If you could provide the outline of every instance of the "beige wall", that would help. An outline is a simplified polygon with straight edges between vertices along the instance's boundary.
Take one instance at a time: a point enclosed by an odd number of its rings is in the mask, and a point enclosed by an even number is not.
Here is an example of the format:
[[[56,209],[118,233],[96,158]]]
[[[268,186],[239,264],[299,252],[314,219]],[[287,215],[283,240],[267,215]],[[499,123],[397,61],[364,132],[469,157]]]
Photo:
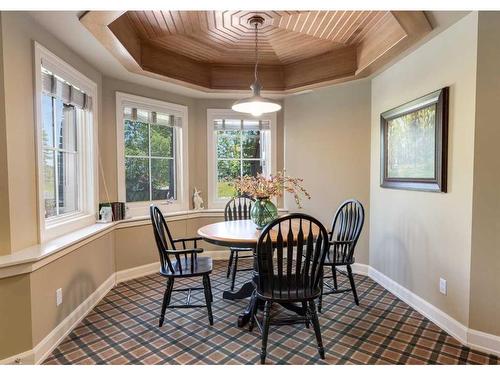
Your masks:
[[[285,167],[288,175],[304,179],[304,185],[311,195],[311,200],[305,200],[303,204],[305,212],[317,217],[329,228],[337,207],[347,198],[356,198],[363,203],[366,213],[365,225],[355,255],[357,262],[368,264],[369,203],[370,149],[370,81],[364,80],[316,90],[308,94],[286,97],[284,115],[285,133]],[[293,197],[287,195],[285,198],[286,206],[290,211],[297,211]]]
[[[0,12],[0,255],[9,254],[11,250],[10,245],[10,232],[9,209],[8,173],[7,163],[6,123],[5,112],[4,72],[3,65],[3,48],[2,25],[2,15]]]
[[[472,197],[472,181],[474,150],[475,92],[477,34],[477,13],[472,13],[373,79],[372,84],[371,170],[370,221],[370,265],[462,323],[468,324]],[[445,86],[450,86],[448,190],[447,194],[385,189],[380,188],[380,113]],[[439,276],[448,280],[448,295],[439,294]]]
[[[31,313],[33,346],[37,345],[45,337],[115,272],[114,245],[114,233],[111,232],[82,246],[76,250],[54,261],[30,274],[31,286]],[[62,287],[63,297],[63,302],[60,306],[56,306],[55,290]]]
[[[31,316],[30,285],[30,279],[29,274],[25,274],[7,278],[0,279],[0,359],[30,350],[32,346],[31,327],[32,329]]]
[[[34,347],[42,340],[82,303],[115,272],[114,245],[114,231],[83,245],[74,251],[42,267],[31,273],[0,279],[0,359],[21,353]],[[56,306],[56,293],[57,288],[62,288],[63,296],[63,302],[60,306]]]
[[[499,155],[500,133],[500,125],[498,111],[500,100],[500,45],[499,41],[500,29],[500,12],[480,12],[478,30],[477,76],[476,99],[476,113],[473,208],[470,308],[469,326],[473,329],[500,336],[500,277],[500,159]]]
[[[10,237],[12,252],[38,243],[38,224],[35,131],[34,102],[34,87],[33,68],[34,64],[33,47],[33,41],[37,41],[98,84],[100,91],[101,75],[81,58],[43,29],[26,12],[1,12],[2,26],[3,58],[4,78],[7,154],[9,201]]]

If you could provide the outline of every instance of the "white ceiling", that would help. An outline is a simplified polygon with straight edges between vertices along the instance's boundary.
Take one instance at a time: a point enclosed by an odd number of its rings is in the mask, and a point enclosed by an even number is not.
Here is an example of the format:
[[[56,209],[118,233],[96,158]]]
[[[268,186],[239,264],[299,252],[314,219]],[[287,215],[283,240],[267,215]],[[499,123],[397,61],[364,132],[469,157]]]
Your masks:
[[[152,78],[147,77],[127,71],[93,36],[79,21],[79,16],[83,13],[79,11],[34,11],[29,13],[39,24],[59,39],[71,49],[85,59],[105,76],[114,78],[162,90],[168,91],[195,98],[235,98],[245,96],[245,94],[229,93],[208,93]],[[468,12],[434,11],[425,13],[435,30],[404,55],[409,53],[423,43],[448,27],[467,14]]]

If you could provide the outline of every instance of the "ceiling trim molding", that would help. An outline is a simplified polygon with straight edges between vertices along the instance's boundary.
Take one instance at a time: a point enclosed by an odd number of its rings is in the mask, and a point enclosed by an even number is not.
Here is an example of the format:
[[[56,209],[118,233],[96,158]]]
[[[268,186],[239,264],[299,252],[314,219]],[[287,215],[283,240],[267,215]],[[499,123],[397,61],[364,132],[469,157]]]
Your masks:
[[[348,26],[327,25],[326,16],[316,18],[324,22],[308,26],[306,34],[286,29],[297,12],[289,11],[274,29],[270,23],[263,31],[263,39],[267,41],[263,50],[263,62],[258,66],[265,93],[287,94],[367,77],[382,68],[430,32],[432,28],[423,11],[392,11],[369,18],[368,11],[349,14],[353,24]],[[80,16],[80,21],[109,52],[130,72],[173,83],[208,93],[235,92],[247,91],[253,79],[253,66],[248,60],[249,41],[246,34],[241,34],[241,51],[235,51],[230,62],[213,60],[212,52],[219,53],[223,48],[216,48],[217,43],[228,43],[221,38],[232,38],[232,43],[239,45],[236,34],[242,30],[240,25],[230,30],[221,31],[204,52],[206,59],[181,52],[190,50],[192,40],[184,34],[190,32],[202,37],[209,33],[210,23],[217,23],[217,19],[210,21],[209,16],[205,21],[193,12],[188,16],[192,18],[191,25],[184,25],[178,41],[187,45],[182,51],[173,51],[162,44],[163,34],[172,35],[166,20],[163,30],[146,24],[141,31],[137,25],[138,20],[122,11],[89,11]],[[302,59],[299,50],[292,40],[279,34],[304,35],[303,47],[308,49]],[[331,50],[310,56],[315,51],[324,50],[324,41],[332,42]],[[268,17],[275,16],[276,12],[268,11],[264,14]],[[337,20],[337,24],[349,21],[339,21],[345,14],[341,14]],[[234,62],[241,52],[241,63]],[[240,17],[248,17],[251,12],[246,12]],[[270,50],[265,54],[268,48],[273,47],[276,55]],[[279,39],[272,39],[273,31]],[[358,26],[359,35],[353,31]],[[317,42],[315,49],[310,45]],[[284,26],[283,19],[289,23]],[[193,30],[199,26],[200,30]]]

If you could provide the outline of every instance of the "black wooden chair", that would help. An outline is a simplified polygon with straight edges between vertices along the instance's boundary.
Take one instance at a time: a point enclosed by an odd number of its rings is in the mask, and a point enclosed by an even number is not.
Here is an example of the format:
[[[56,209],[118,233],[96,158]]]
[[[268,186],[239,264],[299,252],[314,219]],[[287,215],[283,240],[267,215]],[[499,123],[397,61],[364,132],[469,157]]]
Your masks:
[[[233,198],[226,204],[224,214],[225,221],[245,220],[250,219],[250,211],[254,202],[254,199],[242,196]],[[238,259],[253,258],[253,248],[246,248],[230,247],[230,256],[227,271],[227,278],[231,277],[231,290],[234,290],[235,281],[237,272],[242,271],[248,271],[254,269],[252,268],[238,269]],[[245,255],[240,255],[241,252]]]
[[[165,314],[167,308],[207,308],[209,321],[210,325],[213,325],[213,318],[211,306],[213,299],[209,274],[212,272],[212,258],[197,256],[204,251],[196,246],[201,237],[173,239],[163,215],[158,207],[150,205],[150,214],[156,242],[160,258],[160,274],[167,278],[166,291],[165,289],[159,322],[159,328],[163,325]],[[187,292],[186,304],[180,305],[170,305],[171,296],[173,291],[174,281],[179,278],[191,278],[194,277],[202,277],[203,287],[188,288],[176,289],[175,291],[182,291]],[[194,290],[204,290],[206,305],[201,305],[191,304],[191,292]],[[194,248],[187,248],[186,243],[193,242]],[[182,249],[176,249],[177,243],[182,243]]]
[[[290,304],[301,303],[300,314],[284,319],[273,319],[273,325],[305,323],[307,328],[312,321],[316,337],[319,355],[324,360],[324,353],[319,322],[314,301],[321,293],[321,281],[323,264],[329,246],[327,230],[318,220],[308,215],[295,213],[284,216],[273,221],[262,230],[256,248],[256,275],[254,279],[257,301],[254,305],[249,329],[253,330],[253,326],[256,322],[262,333],[261,363],[265,363],[268,335],[271,322],[270,312],[272,304],[276,302],[285,306]],[[262,321],[257,318],[257,308],[259,300],[264,302],[264,311]]]
[[[354,253],[355,248],[364,224],[364,209],[362,204],[356,199],[349,199],[342,203],[335,214],[332,224],[332,228],[329,233],[330,249],[327,254],[324,266],[331,267],[333,286],[324,281],[321,285],[322,287],[322,293],[318,303],[318,309],[321,313],[322,305],[322,296],[332,294],[343,293],[352,291],[356,305],[360,305],[353,277],[351,265],[355,262]],[[338,289],[337,272],[348,277],[350,284],[350,288],[344,289]],[[346,266],[346,273],[336,268],[340,266]],[[325,285],[329,291],[324,291]]]

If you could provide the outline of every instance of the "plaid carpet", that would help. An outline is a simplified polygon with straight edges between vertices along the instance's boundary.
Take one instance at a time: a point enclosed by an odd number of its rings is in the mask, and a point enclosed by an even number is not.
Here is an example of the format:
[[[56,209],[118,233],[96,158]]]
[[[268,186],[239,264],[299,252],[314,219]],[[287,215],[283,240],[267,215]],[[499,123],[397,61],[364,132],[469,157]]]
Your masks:
[[[156,275],[148,276],[118,284],[71,333],[46,360],[44,364],[258,364],[261,341],[258,327],[251,334],[246,328],[238,328],[236,324],[237,317],[245,308],[248,300],[234,301],[224,301],[221,293],[229,288],[230,282],[225,276],[227,262],[215,261],[212,277],[214,326],[209,326],[206,309],[167,309],[165,325],[158,329],[158,318],[166,279]],[[319,315],[326,355],[326,360],[319,359],[313,330],[300,325],[288,326],[271,326],[266,364],[499,364],[499,358],[466,348],[434,324],[367,277],[355,275],[360,301],[359,307],[354,304],[352,294],[330,295],[324,298],[323,313]],[[195,291],[192,297],[192,303],[204,303],[203,291]],[[171,303],[182,302],[186,292],[174,292]],[[249,279],[250,273],[240,272],[237,277],[240,283]],[[176,281],[174,288],[188,285],[188,280]],[[273,314],[280,315],[284,312],[273,306]],[[341,288],[349,283],[341,277]],[[242,261],[241,268],[247,266]]]

